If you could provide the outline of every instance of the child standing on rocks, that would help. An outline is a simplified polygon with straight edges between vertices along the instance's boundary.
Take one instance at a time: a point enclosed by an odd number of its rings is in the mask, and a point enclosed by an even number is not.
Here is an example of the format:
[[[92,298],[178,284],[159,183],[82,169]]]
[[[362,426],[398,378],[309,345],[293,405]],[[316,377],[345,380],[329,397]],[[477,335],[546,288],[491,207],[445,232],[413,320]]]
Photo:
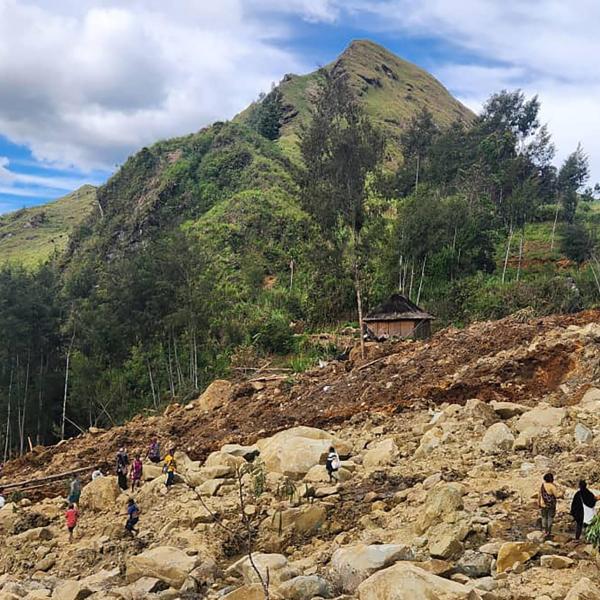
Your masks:
[[[67,510],[65,514],[66,519],[66,523],[69,534],[69,543],[72,543],[74,530],[77,525],[78,519],[79,514],[77,509],[73,503],[70,503]]]

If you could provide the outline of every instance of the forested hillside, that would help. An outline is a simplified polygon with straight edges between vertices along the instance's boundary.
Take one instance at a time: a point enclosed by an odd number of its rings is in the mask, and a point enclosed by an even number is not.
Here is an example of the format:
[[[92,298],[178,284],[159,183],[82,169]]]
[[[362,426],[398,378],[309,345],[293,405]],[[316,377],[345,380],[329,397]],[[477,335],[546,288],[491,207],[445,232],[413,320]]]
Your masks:
[[[329,67],[304,77],[290,76],[232,122],[216,124],[186,137],[162,141],[135,154],[97,193],[97,208],[73,234],[65,251],[36,271],[12,265],[0,270],[0,413],[5,457],[34,443],[51,441],[92,425],[116,424],[137,411],[156,410],[166,401],[191,398],[213,378],[239,366],[255,366],[265,360],[298,371],[344,348],[314,346],[310,332],[335,329],[360,320],[360,313],[399,289],[438,316],[438,326],[504,316],[522,308],[541,315],[595,306],[600,298],[596,229],[600,219],[588,182],[587,157],[578,147],[558,170],[552,164],[554,149],[548,130],[539,122],[539,101],[514,91],[494,94],[476,118],[430,76],[369,42],[359,42]]]

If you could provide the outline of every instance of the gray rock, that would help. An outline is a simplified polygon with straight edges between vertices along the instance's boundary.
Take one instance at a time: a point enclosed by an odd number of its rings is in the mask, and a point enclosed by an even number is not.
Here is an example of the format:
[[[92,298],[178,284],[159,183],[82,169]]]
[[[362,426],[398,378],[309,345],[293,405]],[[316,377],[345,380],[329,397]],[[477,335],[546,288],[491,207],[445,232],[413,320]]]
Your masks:
[[[489,576],[491,571],[492,556],[488,554],[471,550],[467,550],[457,563],[457,570],[471,578],[479,578]]]
[[[586,426],[581,423],[577,423],[575,430],[575,438],[578,443],[582,444],[591,442],[593,439],[593,432]]]

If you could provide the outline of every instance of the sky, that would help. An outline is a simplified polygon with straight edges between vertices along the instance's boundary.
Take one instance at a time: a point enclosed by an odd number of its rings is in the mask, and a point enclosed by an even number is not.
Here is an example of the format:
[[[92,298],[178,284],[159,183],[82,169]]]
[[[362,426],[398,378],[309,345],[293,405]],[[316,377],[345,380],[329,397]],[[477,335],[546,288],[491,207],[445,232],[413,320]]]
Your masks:
[[[504,89],[522,89],[528,96],[538,94],[542,104],[541,119],[549,125],[558,149],[557,164],[581,142],[589,156],[593,182],[600,181],[600,70],[596,65],[600,51],[600,2],[593,0],[358,0],[103,0],[0,0],[0,213],[50,201],[86,183],[101,184],[133,152],[160,139],[191,133],[214,121],[231,118],[286,73],[305,73],[331,61],[354,39],[370,39],[433,73],[455,96],[476,111],[491,93]]]

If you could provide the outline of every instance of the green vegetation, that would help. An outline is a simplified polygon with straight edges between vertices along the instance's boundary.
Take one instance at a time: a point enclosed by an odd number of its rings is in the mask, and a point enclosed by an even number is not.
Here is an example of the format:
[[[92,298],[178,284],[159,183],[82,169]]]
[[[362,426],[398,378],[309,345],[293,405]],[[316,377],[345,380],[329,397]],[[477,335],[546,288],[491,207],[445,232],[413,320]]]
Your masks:
[[[87,185],[62,198],[48,204],[20,210],[15,212],[0,216],[0,263],[22,264],[31,267],[35,267],[47,260],[55,253],[61,254],[67,246],[71,233],[94,211],[96,189],[92,186]]]
[[[359,298],[366,310],[399,289],[436,315],[438,326],[504,316],[525,308],[530,315],[569,312],[597,305],[600,293],[597,233],[600,211],[587,184],[587,158],[579,147],[558,170],[551,165],[554,149],[548,131],[538,122],[539,102],[518,92],[494,94],[477,118],[457,102],[432,77],[368,42],[355,42],[332,66],[303,78],[291,76],[232,122],[215,124],[189,136],[159,142],[137,153],[103,186],[89,200],[87,215],[73,231],[64,252],[33,271],[11,263],[0,269],[0,433],[5,455],[23,450],[28,436],[43,443],[90,426],[119,423],[137,411],[158,410],[165,401],[192,399],[213,377],[226,375],[231,365],[244,366],[267,362],[299,372],[344,349],[311,343],[310,333],[355,320]],[[33,265],[20,246],[12,251],[26,264]],[[1,227],[18,222],[10,215]],[[65,201],[62,212],[76,210]]]

